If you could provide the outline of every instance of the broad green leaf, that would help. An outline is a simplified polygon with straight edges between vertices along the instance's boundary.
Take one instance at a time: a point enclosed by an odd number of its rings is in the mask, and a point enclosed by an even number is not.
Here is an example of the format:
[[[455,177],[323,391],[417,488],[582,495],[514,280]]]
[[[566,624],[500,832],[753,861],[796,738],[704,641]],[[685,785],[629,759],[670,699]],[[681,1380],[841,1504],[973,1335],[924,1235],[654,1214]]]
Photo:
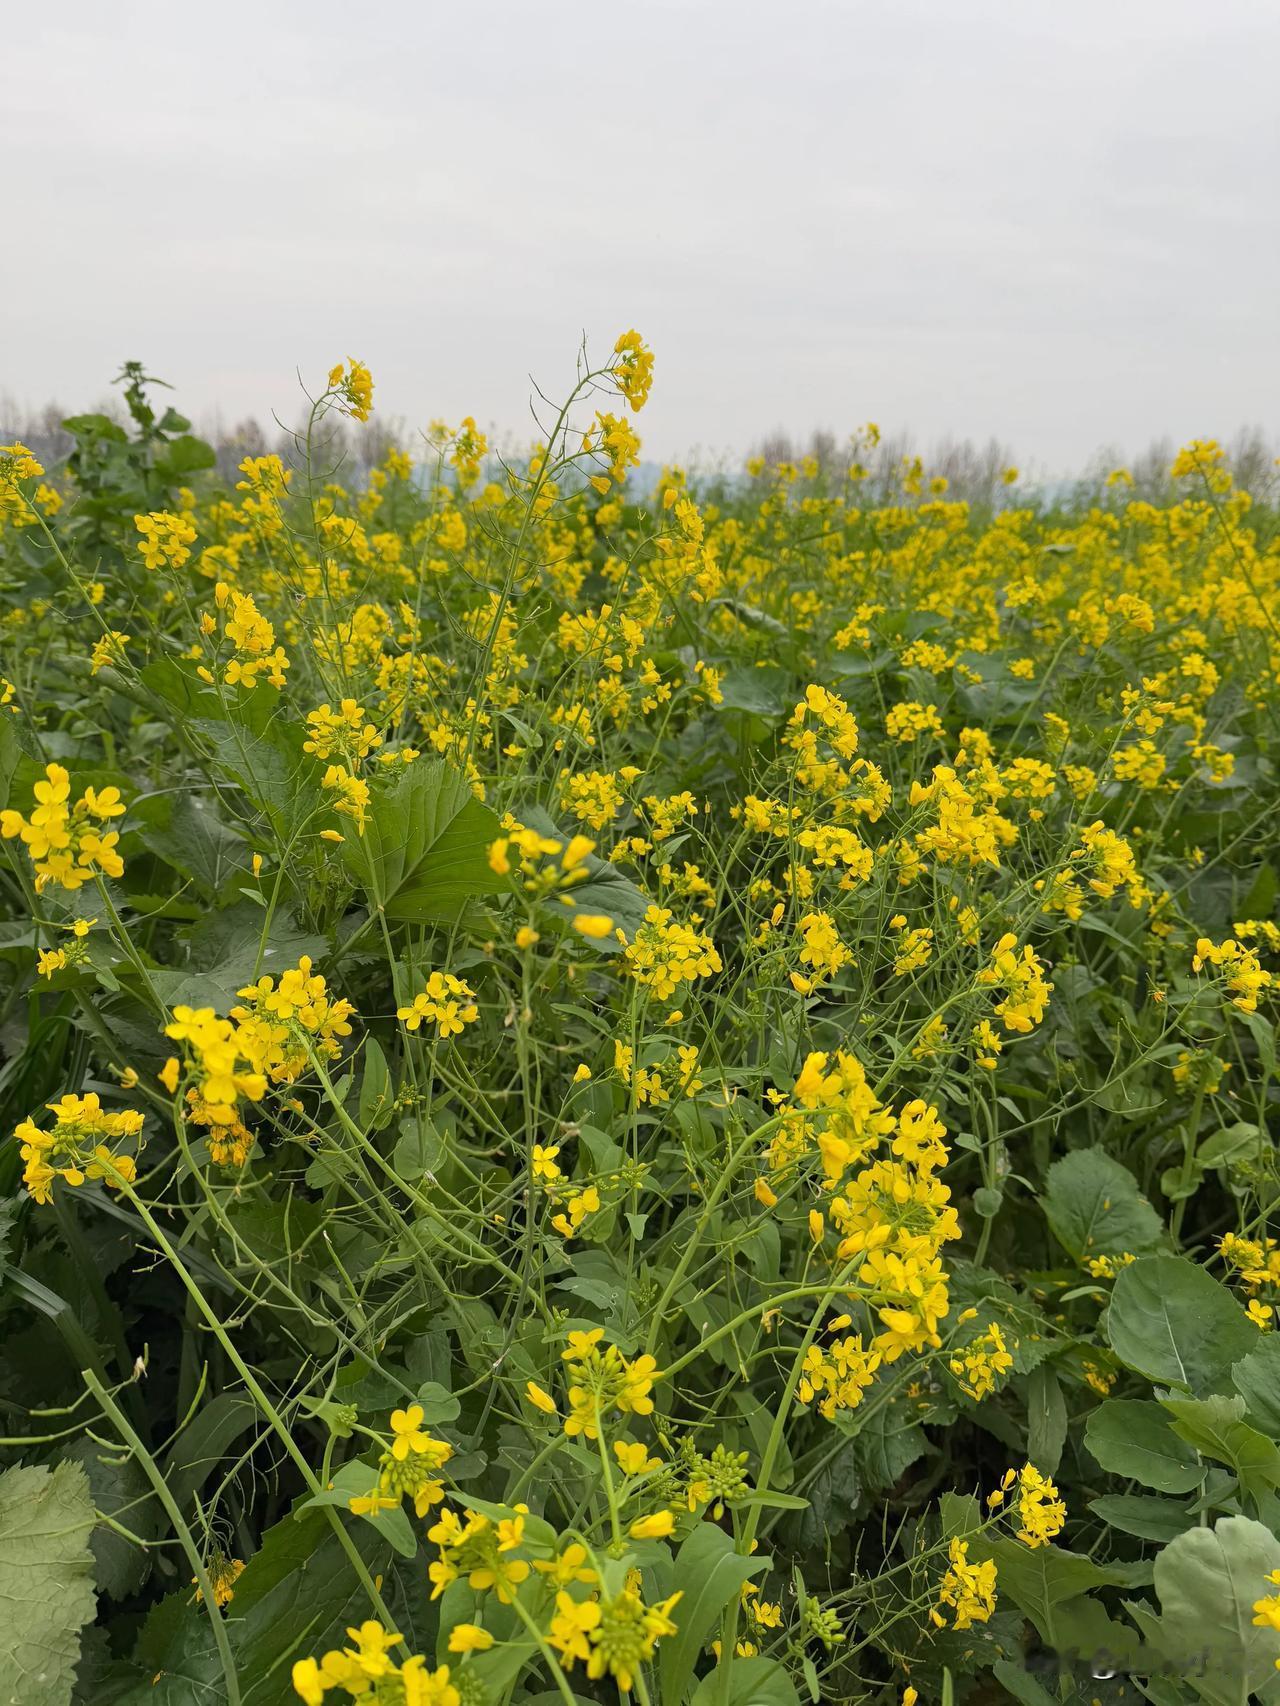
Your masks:
[[[363,1054],[364,1062],[358,1104],[358,1122],[365,1131],[380,1129],[388,1123],[392,1113],[395,1092],[384,1052],[375,1038],[370,1034],[365,1040]]]
[[[1195,1527],[1168,1544],[1155,1559],[1154,1583],[1161,1607],[1161,1644],[1169,1651],[1203,1651],[1207,1659],[1202,1675],[1190,1669],[1187,1680],[1200,1697],[1214,1706],[1235,1706],[1274,1675],[1276,1659],[1280,1658],[1280,1631],[1254,1626],[1252,1604],[1267,1592],[1266,1576],[1280,1566],[1280,1540],[1259,1523],[1239,1516],[1221,1518],[1213,1529]]]
[[[1042,1205],[1056,1237],[1076,1262],[1082,1265],[1097,1255],[1140,1254],[1154,1247],[1164,1229],[1158,1214],[1140,1191],[1134,1175],[1100,1147],[1074,1151],[1053,1164],[1048,1171]]]
[[[416,1392],[416,1402],[424,1409],[424,1426],[431,1428],[456,1422],[461,1410],[460,1401],[437,1381],[428,1380],[421,1383]]]
[[[247,864],[245,842],[221,822],[214,807],[199,795],[186,793],[159,797],[157,804],[165,807],[163,820],[147,826],[142,833],[144,844],[182,874],[192,878],[212,894],[216,894],[233,870]]]
[[[418,1179],[428,1172],[439,1173],[447,1155],[446,1138],[430,1119],[420,1113],[406,1117],[401,1123],[391,1161],[399,1178],[411,1181]]]
[[[1228,1465],[1235,1473],[1242,1489],[1256,1499],[1269,1488],[1280,1486],[1280,1448],[1263,1434],[1243,1420],[1246,1406],[1243,1397],[1215,1396],[1207,1399],[1163,1399],[1163,1407],[1173,1418],[1174,1431],[1202,1454]]]
[[[1260,1337],[1255,1347],[1232,1368],[1232,1380],[1236,1390],[1245,1400],[1250,1419],[1271,1438],[1280,1440],[1280,1334],[1266,1333]]]
[[[184,481],[193,473],[215,467],[217,458],[213,447],[203,440],[185,433],[166,443],[156,456],[154,465],[156,472],[169,482],[176,484]]]
[[[196,972],[161,968],[148,972],[148,985],[169,1010],[180,1005],[214,1008],[218,1013],[226,1013],[235,1003],[240,985],[237,979],[230,977],[220,968],[218,972]]]
[[[304,1501],[299,1509],[305,1510],[325,1506],[331,1506],[350,1513],[352,1497],[368,1495],[378,1485],[378,1470],[373,1466],[354,1461],[344,1465],[331,1476],[329,1486]],[[369,1525],[403,1557],[413,1558],[418,1550],[417,1537],[403,1506],[373,1514],[358,1514],[355,1519]]]
[[[729,1674],[727,1692],[723,1670],[719,1665],[701,1680],[692,1697],[691,1706],[798,1706],[799,1697],[789,1674],[778,1661],[762,1656],[735,1658]]]
[[[61,423],[62,427],[76,438],[101,438],[120,443],[127,442],[127,435],[124,429],[109,416],[99,413],[85,413],[64,419]]]
[[[189,663],[185,665],[172,656],[162,655],[150,660],[140,670],[135,692],[158,713],[164,714],[167,708],[179,711],[185,721],[201,717],[216,722],[225,720],[224,707],[215,688],[203,682],[195,673],[195,666]],[[236,707],[238,713],[252,704],[254,695],[242,695]],[[251,715],[247,719],[251,727],[258,727]]]
[[[779,716],[795,703],[797,696],[790,673],[778,665],[766,665],[759,667],[740,666],[727,671],[720,684],[720,709],[747,711],[767,717]]]
[[[1239,1162],[1256,1158],[1269,1147],[1269,1143],[1256,1124],[1244,1121],[1238,1121],[1213,1133],[1201,1143],[1196,1153],[1197,1165],[1207,1169],[1228,1167]]]
[[[298,1706],[290,1675],[293,1661],[345,1644],[344,1629],[369,1615],[368,1601],[322,1512],[314,1511],[287,1518],[269,1529],[235,1585],[235,1596],[226,1613],[226,1628],[244,1706]],[[144,1671],[144,1680],[119,1699],[115,1706],[197,1706],[226,1699],[223,1676],[206,1611],[184,1586],[151,1611],[139,1637],[135,1659]],[[371,1530],[358,1525],[351,1533],[368,1537],[369,1546],[361,1545],[375,1575],[391,1574],[387,1553]]]
[[[1152,1400],[1109,1399],[1088,1415],[1085,1431],[1085,1446],[1103,1469],[1163,1493],[1186,1493],[1200,1485],[1204,1472],[1193,1449],[1175,1434],[1162,1406]]]
[[[1263,1012],[1241,1013],[1238,1018],[1252,1034],[1259,1052],[1260,1059],[1269,1073],[1274,1073],[1277,1055],[1276,1027],[1273,1021]]]
[[[1102,1603],[1087,1593],[1054,1607],[1054,1625],[1058,1650],[1090,1657],[1090,1669],[1140,1669],[1140,1639],[1132,1629],[1115,1621]]]
[[[486,1699],[501,1698],[510,1687],[519,1673],[539,1652],[536,1642],[519,1628],[504,1629],[494,1611],[486,1607],[485,1626],[497,1635],[500,1644],[489,1651],[472,1657],[468,1666],[478,1682],[486,1688]],[[442,1661],[456,1669],[458,1660],[448,1657],[447,1649]],[[497,1607],[499,1613],[506,1608]]]
[[[1032,1622],[1043,1639],[1050,1645],[1056,1645],[1055,1608],[1097,1586],[1115,1584],[1121,1578],[1084,1556],[1054,1545],[1031,1547],[1016,1539],[1007,1538],[985,1543],[970,1543],[973,1557],[990,1557],[996,1562],[999,1593],[1008,1596]]]
[[[475,796],[467,779],[440,761],[419,761],[373,782],[369,821],[362,836],[348,834],[341,853],[350,875],[391,918],[416,922],[449,918],[470,897],[502,891],[507,883],[488,866],[487,849],[499,833],[498,819]]]
[[[1229,1389],[1231,1367],[1257,1345],[1259,1334],[1230,1292],[1194,1262],[1181,1257],[1163,1255],[1144,1258],[1122,1269],[1115,1283],[1106,1322],[1112,1348],[1123,1363],[1155,1381],[1188,1389],[1198,1396]]]
[[[1096,1517],[1122,1532],[1141,1538],[1165,1543],[1196,1523],[1196,1517],[1187,1507],[1177,1501],[1150,1495],[1115,1495],[1097,1498],[1090,1502],[1089,1509]]]
[[[264,813],[276,834],[287,843],[319,804],[321,767],[301,751],[303,736],[285,720],[276,719],[260,734],[239,723],[200,718],[190,724],[212,748],[219,767],[240,785],[248,799]]]
[[[1046,1474],[1052,1476],[1058,1469],[1067,1435],[1068,1419],[1066,1404],[1057,1375],[1048,1364],[1040,1364],[1027,1378],[1028,1413],[1027,1453],[1029,1461]]]
[[[768,1555],[745,1556],[735,1551],[731,1536],[707,1522],[699,1524],[683,1542],[674,1560],[673,1587],[684,1594],[673,1613],[678,1633],[663,1640],[658,1650],[663,1699],[679,1700],[696,1663],[722,1613],[735,1600],[745,1582],[769,1566]]]
[[[1010,1695],[1024,1706],[1057,1706],[1054,1696],[1035,1678],[1019,1665],[1010,1660],[1000,1659],[993,1665],[993,1674]]]
[[[91,1499],[98,1512],[114,1517],[142,1540],[157,1540],[167,1523],[144,1472],[136,1460],[109,1453],[86,1437],[64,1451],[65,1459],[81,1466],[87,1475]],[[152,1559],[148,1552],[103,1522],[94,1527],[91,1546],[95,1562],[95,1581],[99,1593],[118,1600],[138,1590],[150,1572]]]
[[[87,1478],[81,1465],[63,1461],[51,1470],[45,1466],[11,1468],[0,1474],[0,1604],[5,1608],[0,1624],[0,1700],[28,1706],[66,1706],[71,1699],[82,1628],[95,1616],[94,1557],[89,1544],[96,1516]]]
[[[589,873],[588,878],[568,891],[569,906],[558,900],[546,901],[545,906],[570,921],[579,912],[607,915],[629,940],[634,936],[653,901],[618,869],[591,855],[585,862]],[[592,946],[603,952],[620,952],[621,946],[613,936],[594,940]]]
[[[978,1501],[974,1496],[945,1491],[941,1495],[939,1502],[939,1512],[943,1539],[963,1537],[978,1530],[982,1524],[982,1511]]]
[[[927,1448],[926,1436],[904,1404],[889,1402],[867,1410],[861,1417],[855,1411],[854,1430],[856,1458],[860,1479],[865,1489],[875,1491],[892,1486],[909,1466],[923,1455]]]
[[[174,1442],[164,1466],[165,1478],[174,1497],[181,1507],[201,1490],[208,1478],[217,1472],[231,1446],[252,1429],[265,1424],[257,1405],[243,1388],[217,1393],[204,1404]]]

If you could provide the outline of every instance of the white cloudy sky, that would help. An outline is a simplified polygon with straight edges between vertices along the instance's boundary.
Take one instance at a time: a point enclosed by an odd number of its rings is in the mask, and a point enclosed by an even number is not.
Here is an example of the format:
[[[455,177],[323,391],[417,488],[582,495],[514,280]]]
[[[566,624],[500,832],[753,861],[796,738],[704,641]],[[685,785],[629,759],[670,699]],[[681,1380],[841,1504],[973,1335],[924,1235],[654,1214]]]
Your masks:
[[[349,351],[373,367],[381,407],[414,423],[471,412],[485,425],[522,428],[531,373],[552,393],[568,381],[580,331],[603,349],[624,326],[640,327],[659,355],[654,399],[642,419],[648,453],[744,449],[770,428],[846,430],[868,417],[920,437],[999,434],[1029,463],[1066,470],[1106,442],[1130,447],[1255,423],[1280,436],[1279,7],[1257,0],[631,0],[630,5],[512,0],[206,6],[63,0],[11,23],[0,68],[5,160],[0,389],[28,403],[88,404],[126,356],[146,359],[195,414],[295,413],[295,368],[312,376]]]

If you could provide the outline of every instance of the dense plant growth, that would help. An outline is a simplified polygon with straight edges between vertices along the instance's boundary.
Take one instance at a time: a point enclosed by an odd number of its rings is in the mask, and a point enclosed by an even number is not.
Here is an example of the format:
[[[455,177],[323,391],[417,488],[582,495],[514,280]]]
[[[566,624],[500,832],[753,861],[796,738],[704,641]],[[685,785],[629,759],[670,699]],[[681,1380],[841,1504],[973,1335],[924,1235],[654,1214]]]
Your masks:
[[[3,1090],[0,1523],[0,1697],[24,1703],[375,1702],[416,1706],[541,1706],[633,1696],[646,1706],[786,1706],[814,1702],[1280,1699],[1280,1370],[1274,1001],[1280,558],[1274,512],[1238,489],[1216,444],[1186,449],[1167,506],[1135,500],[1118,470],[1100,506],[1061,514],[1019,496],[978,514],[909,462],[892,501],[859,501],[869,427],[852,442],[847,473],[762,463],[704,490],[672,468],[641,484],[635,426],[654,360],[632,332],[578,379],[530,457],[501,463],[469,419],[345,484],[326,428],[370,415],[374,383],[358,361],[331,370],[288,457],[247,457],[234,488],[138,366],[124,373],[129,420],[75,416],[66,464],[45,469],[19,444],[0,451],[0,846]]]

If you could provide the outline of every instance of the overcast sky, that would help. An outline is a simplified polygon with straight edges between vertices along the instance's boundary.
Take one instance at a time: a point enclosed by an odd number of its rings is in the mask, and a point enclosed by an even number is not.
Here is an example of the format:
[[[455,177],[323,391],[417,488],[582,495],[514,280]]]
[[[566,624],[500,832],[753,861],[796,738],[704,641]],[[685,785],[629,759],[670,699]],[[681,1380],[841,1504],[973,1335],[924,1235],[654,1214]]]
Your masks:
[[[772,428],[848,430],[868,417],[921,438],[999,435],[1029,464],[1065,472],[1099,448],[1260,426],[1280,438],[1280,9],[1273,0],[697,0],[294,3],[219,6],[66,0],[14,14],[0,59],[4,184],[0,389],[29,404],[88,405],[127,356],[145,359],[195,415],[296,414],[295,369],[313,377],[350,352],[372,366],[380,409],[418,425],[438,416],[523,431],[531,373],[551,395],[567,388],[581,332],[601,351],[634,324],[658,352],[653,399],[640,421],[647,455],[744,450]]]

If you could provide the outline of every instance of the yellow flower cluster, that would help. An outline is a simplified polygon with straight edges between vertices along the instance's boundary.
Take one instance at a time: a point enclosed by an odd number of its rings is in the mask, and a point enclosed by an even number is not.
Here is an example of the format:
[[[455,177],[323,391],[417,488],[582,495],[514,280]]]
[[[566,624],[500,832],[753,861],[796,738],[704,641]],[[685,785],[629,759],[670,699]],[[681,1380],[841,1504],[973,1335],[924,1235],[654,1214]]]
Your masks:
[[[710,936],[674,919],[671,910],[654,904],[648,907],[642,923],[625,949],[624,960],[628,970],[637,983],[650,990],[657,1000],[668,1002],[682,986],[722,971],[722,962]]]
[[[519,874],[521,888],[532,911],[540,903],[554,899],[567,908],[576,908],[571,890],[588,879],[589,869],[585,862],[595,849],[595,842],[583,835],[572,836],[567,843],[511,821],[507,826],[509,833],[489,844],[488,865],[499,876]],[[613,920],[606,915],[575,911],[571,923],[579,934],[589,939],[600,939],[614,932]],[[523,948],[534,946],[540,937],[528,923],[517,934],[517,944]]]
[[[135,527],[141,537],[140,549],[144,565],[150,572],[167,567],[176,570],[189,561],[191,555],[190,546],[196,541],[196,530],[187,517],[166,512],[134,515]]]
[[[526,1507],[516,1507],[516,1515],[496,1521],[477,1511],[465,1510],[462,1517],[446,1505],[427,1534],[437,1547],[439,1555],[427,1568],[434,1600],[454,1582],[463,1577],[475,1592],[493,1591],[501,1603],[510,1605],[519,1586],[530,1576],[530,1561],[512,1555],[524,1545]]]
[[[958,1237],[960,1228],[948,1189],[935,1174],[946,1164],[945,1129],[934,1107],[916,1099],[896,1117],[877,1100],[857,1059],[838,1053],[832,1071],[826,1054],[810,1054],[792,1091],[797,1103],[822,1117],[817,1139],[826,1190],[832,1192],[829,1214],[840,1236],[835,1261],[852,1269],[860,1290],[854,1295],[879,1325],[866,1346],[858,1334],[825,1348],[812,1345],[806,1359],[800,1402],[819,1401],[820,1411],[830,1419],[837,1409],[855,1407],[879,1367],[907,1353],[941,1345],[937,1327],[949,1310],[947,1275],[940,1262],[941,1245]],[[866,1166],[845,1184],[846,1169],[860,1164],[891,1133],[891,1155]],[[816,1242],[825,1236],[824,1216],[813,1210],[809,1223]],[[847,1314],[832,1324],[837,1331],[851,1323]]]
[[[562,806],[580,822],[597,831],[605,829],[616,817],[623,803],[623,793],[614,774],[596,771],[573,773],[565,769],[561,774],[560,798]]]
[[[370,1620],[346,1630],[351,1646],[327,1652],[319,1661],[309,1657],[295,1661],[291,1671],[294,1691],[307,1706],[323,1706],[325,1694],[338,1689],[354,1700],[395,1702],[397,1706],[461,1706],[461,1696],[450,1680],[450,1666],[431,1669],[422,1655],[410,1655],[398,1665],[393,1651],[404,1642],[401,1635],[388,1632],[380,1621]]]
[[[977,973],[977,982],[984,986],[997,986],[1003,991],[1002,998],[995,1006],[994,1013],[1009,1033],[1027,1034],[1042,1022],[1053,986],[1044,976],[1044,967],[1030,946],[1025,944],[1019,953],[1016,935],[1007,933],[999,939],[992,951],[989,964]]]
[[[969,1542],[954,1537],[949,1544],[949,1566],[938,1588],[938,1604],[931,1612],[932,1621],[939,1628],[946,1627],[949,1613],[952,1626],[959,1631],[988,1621],[995,1610],[997,1569],[995,1563],[989,1560],[975,1564],[969,1562]]]
[[[1066,1508],[1054,1483],[1031,1464],[1027,1464],[1018,1474],[1018,1496],[1017,1515],[1019,1522],[1018,1536],[1028,1547],[1035,1548],[1048,1544],[1062,1529],[1066,1520]]]
[[[613,375],[619,391],[633,411],[639,411],[648,399],[652,384],[654,361],[653,352],[643,341],[639,333],[633,329],[619,335],[614,347],[616,360],[613,364]]]
[[[563,1588],[556,1596],[556,1610],[547,1635],[565,1670],[570,1672],[576,1662],[583,1661],[593,1681],[610,1675],[623,1693],[630,1693],[641,1665],[652,1660],[658,1640],[677,1633],[669,1613],[683,1596],[679,1591],[659,1603],[647,1606],[634,1588],[626,1587],[612,1598],[577,1599]]]
[[[600,494],[607,494],[612,484],[625,482],[628,469],[639,464],[640,440],[625,420],[608,413],[599,413],[593,426],[583,435],[582,450],[608,460],[608,473],[590,475],[590,484]]]
[[[451,1445],[432,1436],[423,1429],[425,1414],[422,1406],[416,1404],[392,1412],[389,1419],[391,1441],[379,1459],[377,1480],[367,1493],[352,1495],[348,1507],[358,1515],[376,1515],[382,1511],[399,1508],[405,1496],[412,1500],[416,1517],[422,1518],[444,1498],[444,1485],[437,1475],[454,1453]]]
[[[297,967],[285,971],[278,981],[267,975],[238,991],[242,1004],[232,1008],[228,1018],[219,1017],[212,1008],[175,1007],[164,1035],[186,1045],[190,1067],[196,1077],[192,1122],[230,1128],[239,1125],[239,1101],[258,1102],[266,1095],[268,1083],[289,1084],[305,1071],[312,1054],[324,1061],[339,1054],[342,1040],[351,1034],[352,1005],[344,1000],[330,1000],[324,978],[312,971],[312,959],[303,955]],[[172,1058],[161,1075],[170,1093],[176,1093],[181,1074],[178,1059]]]
[[[328,391],[338,398],[344,412],[362,423],[367,421],[372,411],[372,400],[374,385],[370,371],[364,364],[349,357],[347,363],[336,364],[328,374]]]
[[[1219,1240],[1219,1253],[1250,1289],[1255,1289],[1261,1286],[1280,1287],[1280,1248],[1274,1238],[1247,1238],[1235,1233],[1226,1233]]]
[[[38,478],[46,471],[31,451],[23,443],[15,442],[8,445],[0,445],[0,482],[7,484]]]
[[[1198,973],[1207,965],[1223,973],[1226,988],[1231,993],[1233,1005],[1243,1012],[1253,1014],[1257,1009],[1259,995],[1273,986],[1273,975],[1263,968],[1256,953],[1230,937],[1216,945],[1209,939],[1201,937],[1196,943],[1191,969]]]
[[[267,455],[246,457],[238,466],[238,471],[245,477],[237,483],[237,491],[250,492],[275,501],[283,499],[287,494],[287,489],[292,479],[292,470],[285,467],[279,455],[272,453]]]
[[[1280,1632],[1280,1594],[1262,1596],[1252,1604],[1253,1617],[1252,1622],[1253,1626]],[[1280,1587],[1280,1569],[1269,1572],[1265,1579],[1270,1585]],[[1280,1659],[1276,1666],[1280,1669]]]
[[[334,796],[334,809],[338,814],[350,817],[354,821],[358,834],[362,836],[366,827],[371,796],[368,783],[342,765],[328,765],[321,780],[321,788]],[[336,830],[321,831],[322,838],[340,841],[344,838]]]
[[[119,1188],[136,1177],[135,1157],[117,1148],[120,1139],[136,1138],[143,1128],[143,1114],[134,1110],[104,1111],[95,1092],[84,1095],[65,1094],[59,1102],[46,1104],[55,1121],[52,1131],[43,1131],[31,1118],[20,1123],[15,1132],[24,1164],[23,1185],[38,1203],[49,1203],[58,1177],[74,1188],[89,1179],[102,1178],[110,1187]]]
[[[950,1357],[948,1367],[967,1396],[979,1402],[996,1390],[1002,1379],[1013,1367],[1013,1358],[1008,1349],[1000,1325],[993,1323]]]
[[[274,626],[259,610],[252,596],[238,592],[222,580],[215,586],[215,602],[219,610],[224,612],[223,635],[232,647],[232,654],[221,664],[223,680],[229,685],[253,688],[261,675],[278,691],[283,689],[290,661],[282,646],[277,645]],[[216,632],[216,619],[207,612],[201,619],[202,633],[208,638]],[[201,665],[198,671],[202,679],[212,683],[216,677],[209,667]]]
[[[11,808],[0,811],[0,835],[5,839],[21,838],[35,869],[37,893],[52,885],[73,892],[99,874],[116,880],[124,874],[124,864],[118,852],[119,832],[102,827],[126,812],[118,788],[111,786],[98,790],[89,786],[79,800],[71,804],[69,772],[59,764],[48,763],[44,780],[34,783],[34,804],[28,817]]]
[[[236,1583],[246,1567],[243,1560],[229,1557],[219,1549],[215,1549],[205,1565],[215,1605],[221,1610],[233,1601]],[[203,1601],[203,1591],[197,1584],[195,1597],[197,1601]],[[192,1578],[193,1583],[198,1583],[198,1578]]]
[[[428,976],[424,990],[418,993],[410,1004],[398,1007],[396,1016],[411,1031],[417,1031],[424,1021],[433,1022],[440,1040],[461,1035],[466,1025],[476,1022],[478,1014],[474,990],[464,981],[450,974],[434,971]]]
[[[307,714],[306,720],[309,734],[302,749],[325,762],[336,756],[352,768],[382,744],[382,737],[354,698],[347,697],[342,699],[336,712],[327,702]]]
[[[598,1439],[605,1417],[614,1412],[647,1416],[653,1412],[652,1386],[659,1373],[654,1358],[646,1354],[628,1361],[614,1345],[602,1343],[604,1331],[600,1328],[571,1332],[561,1358],[569,1365],[568,1403],[570,1412],[563,1425],[566,1435]]]
[[[808,968],[807,973],[791,972],[790,979],[793,988],[801,994],[811,994],[836,975],[853,957],[841,938],[833,918],[826,912],[813,912],[802,917],[798,927],[801,938],[800,963]]]
[[[473,417],[466,416],[454,437],[450,461],[455,471],[459,486],[465,489],[473,484],[479,478],[483,461],[488,452],[488,442],[484,434],[479,431]]]

